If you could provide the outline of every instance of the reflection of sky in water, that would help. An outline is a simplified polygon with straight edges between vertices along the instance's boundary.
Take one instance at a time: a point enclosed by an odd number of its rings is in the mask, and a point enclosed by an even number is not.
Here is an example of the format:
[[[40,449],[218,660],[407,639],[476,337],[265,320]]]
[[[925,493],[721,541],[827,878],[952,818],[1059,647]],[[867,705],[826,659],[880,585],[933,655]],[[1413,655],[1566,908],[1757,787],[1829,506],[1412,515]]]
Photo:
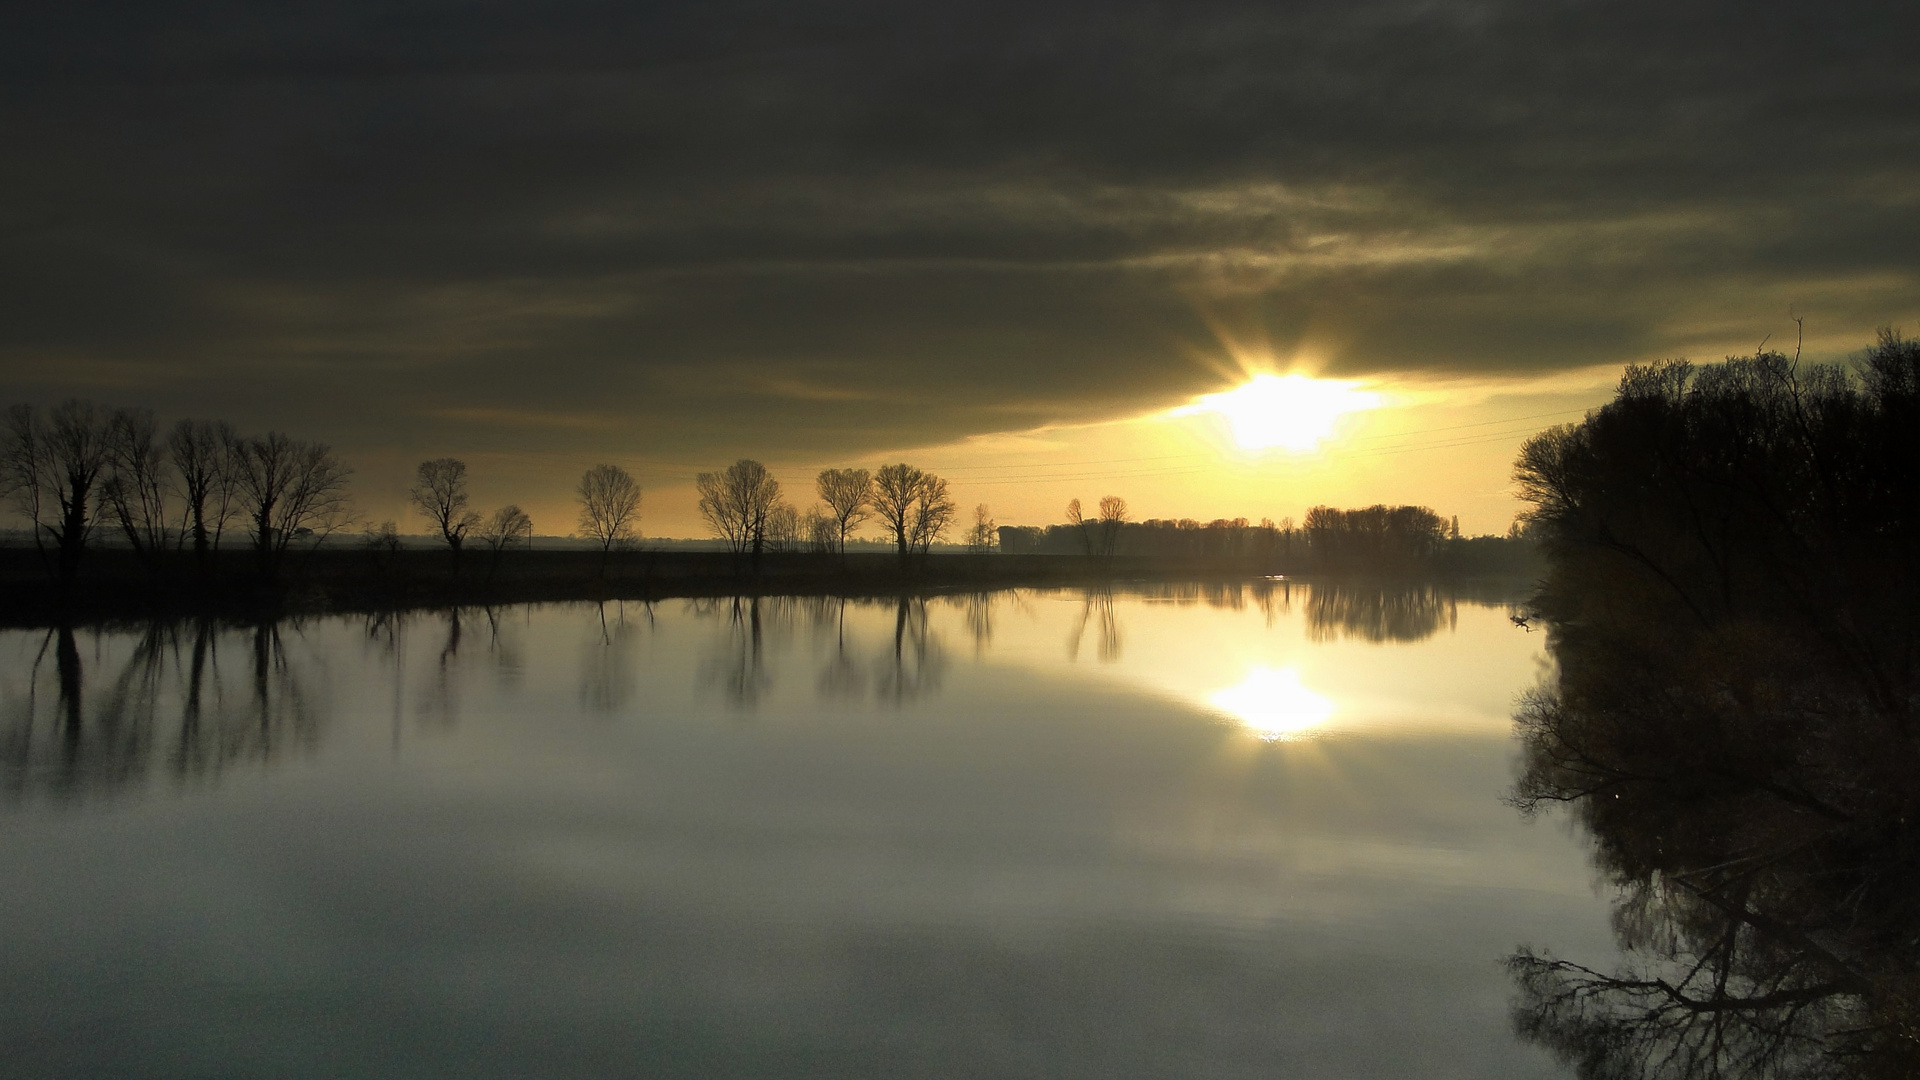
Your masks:
[[[1506,736],[1515,692],[1537,680],[1545,656],[1542,639],[1516,630],[1501,606],[1461,603],[1436,613],[1437,630],[1417,641],[1371,641],[1361,628],[1314,624],[1307,616],[1306,586],[1273,587],[1263,598],[1247,590],[1238,604],[1210,604],[1200,597],[1166,599],[1121,597],[1112,602],[1124,610],[1110,659],[1069,647],[1083,623],[1099,626],[1101,602],[1067,592],[1040,594],[1004,612],[994,627],[995,656],[1002,661],[1049,670],[1072,669],[1072,677],[1112,683],[1220,710],[1259,733],[1253,715],[1312,714],[1314,723],[1291,726],[1323,733],[1451,732]],[[1270,705],[1260,703],[1264,692],[1279,695]],[[1292,676],[1269,676],[1260,672],[1292,672]]]
[[[1297,595],[1240,604],[1058,594],[919,602],[723,601],[315,620],[265,636],[247,630],[79,633],[85,727],[71,743],[51,727],[60,693],[42,635],[0,633],[0,737],[9,802],[0,806],[0,1034],[15,1053],[0,1075],[547,1076],[1550,1076],[1552,1065],[1508,1036],[1502,956],[1529,940],[1600,956],[1611,944],[1579,847],[1555,826],[1525,823],[1497,801],[1511,774],[1505,709],[1534,678],[1538,639],[1511,630],[1501,609],[1466,605],[1426,641],[1387,644],[1312,628]],[[1331,703],[1319,738],[1269,740],[1224,715],[1261,715],[1279,686]],[[190,731],[179,705],[201,655],[204,706]],[[1216,702],[1240,690],[1246,712]]]

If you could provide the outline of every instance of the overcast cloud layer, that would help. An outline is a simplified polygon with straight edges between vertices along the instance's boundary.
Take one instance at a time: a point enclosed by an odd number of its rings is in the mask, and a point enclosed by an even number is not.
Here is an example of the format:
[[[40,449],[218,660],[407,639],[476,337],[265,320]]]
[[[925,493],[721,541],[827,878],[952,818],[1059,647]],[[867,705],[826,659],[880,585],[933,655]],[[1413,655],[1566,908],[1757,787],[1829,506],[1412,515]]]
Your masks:
[[[1223,3],[382,3],[41,5],[12,14],[0,50],[0,397],[46,401],[71,392],[399,451],[460,452],[509,431],[516,446],[707,458],[834,456],[1159,407],[1216,386],[1217,326],[1308,348],[1338,373],[1531,373],[1689,352],[1778,330],[1791,302],[1823,339],[1864,345],[1874,326],[1920,315],[1920,76],[1912,59],[1920,12],[1913,4]]]

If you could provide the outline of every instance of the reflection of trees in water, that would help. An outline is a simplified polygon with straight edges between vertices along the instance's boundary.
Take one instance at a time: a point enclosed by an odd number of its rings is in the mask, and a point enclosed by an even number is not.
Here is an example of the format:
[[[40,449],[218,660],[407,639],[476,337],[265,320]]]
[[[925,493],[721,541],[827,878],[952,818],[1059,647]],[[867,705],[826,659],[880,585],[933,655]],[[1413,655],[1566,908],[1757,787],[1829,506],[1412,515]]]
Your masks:
[[[525,678],[518,624],[511,609],[485,606],[477,608],[452,607],[442,610],[411,611],[385,610],[363,616],[364,639],[381,654],[380,662],[391,668],[393,721],[397,731],[407,706],[406,644],[411,639],[432,652],[434,662],[430,679],[412,689],[415,723],[426,727],[455,728],[462,712],[463,667],[471,664],[477,651],[481,666],[493,668],[501,691],[515,691]],[[477,641],[484,636],[484,649]]]
[[[1920,841],[1920,761],[1903,704],[1888,710],[1864,670],[1819,654],[1785,627],[1747,618],[1707,621],[1639,602],[1588,607],[1589,618],[1553,625],[1554,681],[1526,698],[1518,715],[1527,753],[1514,800],[1524,809],[1567,804],[1595,839],[1597,865],[1620,891],[1614,927],[1627,961],[1617,972],[1525,952],[1513,957],[1519,1030],[1595,1076],[1860,1077],[1920,1075]],[[1615,602],[1631,582],[1587,581]]]
[[[1123,594],[1152,602],[1188,606],[1202,603],[1213,609],[1243,611],[1250,603],[1262,611],[1268,626],[1272,626],[1278,616],[1287,614],[1291,609],[1294,585],[1288,580],[1260,580],[1251,582],[1227,581],[1186,581],[1145,583],[1124,587]]]
[[[522,642],[518,631],[521,624],[514,619],[514,609],[488,606],[481,609],[486,622],[487,632],[487,655],[500,689],[507,692],[518,691],[524,683],[525,667]],[[531,606],[523,609],[525,618],[530,622]],[[651,624],[651,606],[647,610]]]
[[[982,656],[991,644],[994,628],[993,620],[996,595],[990,592],[975,592],[962,595],[958,600],[969,637],[973,644],[976,657]]]
[[[937,636],[931,632],[926,597],[902,595],[895,600],[894,625],[890,644],[877,666],[875,685],[876,695],[883,700],[900,703],[939,689],[945,666],[945,656]]]
[[[753,709],[772,684],[766,658],[768,632],[790,631],[794,604],[787,598],[737,597],[689,601],[688,610],[698,616],[726,619],[725,631],[702,666],[702,682],[719,689],[730,704],[743,709]]]
[[[584,648],[580,690],[582,706],[592,712],[609,715],[623,710],[631,703],[637,679],[634,653],[643,631],[652,622],[651,607],[636,604],[633,611],[624,602],[602,602],[597,605],[597,632]]]
[[[1450,631],[1457,625],[1457,606],[1453,592],[1441,586],[1428,584],[1387,587],[1366,587],[1331,581],[1316,581],[1309,587],[1306,612],[1309,640],[1320,642],[1352,637],[1371,642],[1417,642],[1432,636],[1444,627]]]
[[[856,698],[864,693],[867,683],[866,670],[848,648],[846,621],[848,600],[840,597],[820,597],[815,603],[815,626],[824,629],[830,629],[833,635],[831,654],[816,678],[817,691],[821,697],[832,699]]]
[[[816,690],[822,698],[849,699],[865,696],[869,689],[881,700],[901,702],[938,688],[945,661],[937,635],[930,629],[926,597],[903,597],[885,601],[865,601],[833,597],[734,597],[688,601],[687,610],[697,617],[724,622],[724,630],[700,666],[700,682],[719,691],[735,708],[754,709],[775,684],[770,656],[791,644],[796,623],[803,618],[813,630],[815,643],[825,643],[826,657],[815,678]],[[875,656],[871,641],[861,643],[848,625],[850,609],[884,607],[892,615],[889,633]]]
[[[1089,590],[1084,594],[1082,611],[1069,634],[1067,645],[1068,660],[1077,661],[1085,633],[1090,624],[1096,627],[1098,635],[1098,659],[1102,664],[1120,659],[1122,648],[1122,629],[1114,609],[1114,596],[1110,589]]]
[[[1596,862],[1621,891],[1615,923],[1627,966],[1611,973],[1524,951],[1510,961],[1519,989],[1520,1030],[1595,1076],[1910,1076],[1920,1069],[1920,854],[1911,823],[1920,782],[1913,743],[1873,710],[1868,693],[1760,635],[1729,629],[1656,659],[1658,635],[1647,629],[1628,641],[1577,627],[1556,632],[1557,682],[1527,699],[1520,717],[1528,755],[1515,800],[1525,809],[1568,803],[1596,839]]]
[[[0,712],[0,742],[9,793],[16,799],[46,793],[71,796],[136,786],[158,771],[183,782],[211,779],[236,762],[271,760],[289,746],[310,751],[318,739],[319,723],[308,702],[303,679],[289,658],[280,623],[227,627],[210,619],[150,622],[138,631],[124,660],[89,674],[75,630],[65,627],[47,630],[23,691]],[[108,641],[125,635],[91,631],[95,666]]]
[[[422,726],[450,728],[458,725],[461,710],[460,695],[460,656],[464,627],[461,608],[453,607],[443,612],[444,627],[438,647],[432,678],[419,692],[416,713]]]

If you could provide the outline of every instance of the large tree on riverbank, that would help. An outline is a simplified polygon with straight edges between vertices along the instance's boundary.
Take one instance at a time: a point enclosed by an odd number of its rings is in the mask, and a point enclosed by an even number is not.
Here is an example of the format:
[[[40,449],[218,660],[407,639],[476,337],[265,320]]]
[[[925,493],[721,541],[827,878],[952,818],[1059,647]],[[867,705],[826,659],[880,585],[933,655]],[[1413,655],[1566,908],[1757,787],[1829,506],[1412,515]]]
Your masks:
[[[297,537],[312,536],[319,540],[345,523],[349,508],[346,481],[352,470],[337,460],[328,444],[296,440],[275,431],[243,441],[236,456],[236,486],[261,574],[270,579],[278,576],[287,549]]]
[[[896,546],[896,551],[902,560],[915,553],[924,553],[947,532],[959,511],[951,496],[945,479],[906,464],[882,466],[875,475],[872,505]]]
[[[110,464],[111,413],[89,402],[71,399],[43,414],[32,405],[17,405],[6,411],[4,448],[0,448],[0,491],[29,522],[35,544],[50,575],[62,589],[72,586],[94,526],[93,507]]]
[[[1679,360],[1629,369],[1614,400],[1578,423],[1546,431],[1525,444],[1514,474],[1551,563],[1536,604],[1550,619],[1555,669],[1520,710],[1526,764],[1513,796],[1522,808],[1568,805],[1596,838],[1596,864],[1620,889],[1621,970],[1609,973],[1528,951],[1514,957],[1520,1029],[1593,1076],[1644,1076],[1656,1062],[1676,1075],[1907,1077],[1920,1070],[1920,926],[1911,901],[1920,881],[1915,822],[1920,822],[1920,384],[1920,346],[1888,331],[1855,367],[1804,364],[1773,352],[1700,367]]]
[[[449,457],[420,462],[415,482],[409,490],[408,500],[415,510],[430,521],[450,550],[454,567],[457,573],[464,541],[483,521],[481,514],[469,508],[466,464],[458,459]]]
[[[584,534],[599,545],[604,556],[618,545],[630,543],[637,535],[642,495],[641,487],[628,472],[618,466],[603,463],[588,469],[575,490],[580,506],[579,526]]]

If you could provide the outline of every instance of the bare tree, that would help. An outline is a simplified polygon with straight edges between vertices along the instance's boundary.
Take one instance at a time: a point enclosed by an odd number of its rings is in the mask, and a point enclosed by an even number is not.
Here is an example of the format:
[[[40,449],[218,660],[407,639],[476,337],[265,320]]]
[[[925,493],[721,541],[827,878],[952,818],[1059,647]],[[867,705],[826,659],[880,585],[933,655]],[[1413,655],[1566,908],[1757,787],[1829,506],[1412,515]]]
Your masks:
[[[37,549],[51,577],[64,589],[74,580],[94,524],[89,513],[108,464],[108,427],[106,414],[92,403],[70,399],[43,416],[30,405],[13,406],[5,416],[5,450],[0,452],[0,491],[13,501],[20,513],[29,520]],[[47,546],[50,540],[54,550],[50,562]]]
[[[142,409],[116,409],[107,417],[107,446],[108,468],[101,489],[101,501],[149,573],[155,572],[172,536],[167,497],[169,485],[169,465],[157,436],[157,428],[152,412]]]
[[[803,537],[800,515],[789,503],[780,502],[771,509],[767,516],[766,533],[766,545],[769,550],[782,553],[798,551]]]
[[[1066,516],[1068,523],[1076,529],[1086,554],[1091,557],[1094,551],[1093,539],[1083,512],[1082,505],[1078,498],[1073,498],[1066,506]]]
[[[488,573],[489,579],[497,569],[502,554],[509,548],[523,544],[530,545],[533,533],[533,525],[529,515],[516,505],[510,504],[495,511],[480,527],[477,535],[490,554]]]
[[[1099,550],[1102,557],[1110,559],[1115,553],[1123,524],[1127,521],[1128,510],[1125,499],[1110,495],[1102,498],[1099,505],[1099,522],[1098,526]]]
[[[872,476],[866,469],[826,469],[817,474],[816,485],[820,498],[825,502],[837,526],[837,551],[844,554],[846,541],[855,529],[869,517],[872,510],[875,490]]]
[[[967,543],[970,551],[974,553],[987,553],[993,550],[997,536],[997,530],[988,505],[983,503],[974,507],[974,522],[967,534]]]
[[[829,510],[816,506],[810,508],[801,523],[801,530],[809,551],[819,554],[831,554],[844,551],[844,541],[839,518]]]
[[[520,544],[530,544],[533,533],[533,524],[529,515],[516,505],[510,504],[497,510],[482,523],[477,534],[485,547],[496,553]]]
[[[384,556],[390,556],[402,550],[401,536],[396,522],[390,519],[381,521],[377,525],[369,523],[362,531],[362,543],[366,549]]]
[[[760,462],[742,459],[718,473],[699,473],[695,480],[701,496],[699,505],[702,516],[718,536],[727,541],[730,550],[737,555],[750,550],[756,564],[766,542],[769,517],[780,503],[780,485]]]
[[[603,556],[617,546],[636,540],[642,494],[640,486],[623,468],[609,464],[598,464],[585,473],[576,490],[581,507],[579,525],[582,531],[601,546]]]
[[[913,521],[914,505],[920,494],[921,486],[927,474],[916,468],[902,463],[880,467],[875,477],[871,504],[884,526],[895,541],[898,555],[904,560],[909,553],[913,538]]]
[[[204,569],[209,550],[217,549],[225,526],[233,516],[241,441],[228,423],[184,419],[177,422],[166,440],[176,494],[182,502],[181,545],[191,538],[196,561]]]
[[[409,491],[409,503],[432,523],[450,549],[456,574],[463,545],[468,535],[482,523],[481,514],[469,508],[465,462],[449,457],[420,462],[416,479]]]
[[[238,461],[237,492],[242,513],[249,524],[250,540],[264,576],[277,576],[287,548],[295,538],[308,534],[320,539],[344,523],[349,505],[344,486],[351,470],[335,458],[329,445],[296,440],[275,431],[243,441]]]
[[[931,474],[925,474],[922,479],[913,504],[911,538],[914,549],[923,554],[929,551],[932,544],[942,539],[958,513],[958,506],[948,493],[948,481]]]

